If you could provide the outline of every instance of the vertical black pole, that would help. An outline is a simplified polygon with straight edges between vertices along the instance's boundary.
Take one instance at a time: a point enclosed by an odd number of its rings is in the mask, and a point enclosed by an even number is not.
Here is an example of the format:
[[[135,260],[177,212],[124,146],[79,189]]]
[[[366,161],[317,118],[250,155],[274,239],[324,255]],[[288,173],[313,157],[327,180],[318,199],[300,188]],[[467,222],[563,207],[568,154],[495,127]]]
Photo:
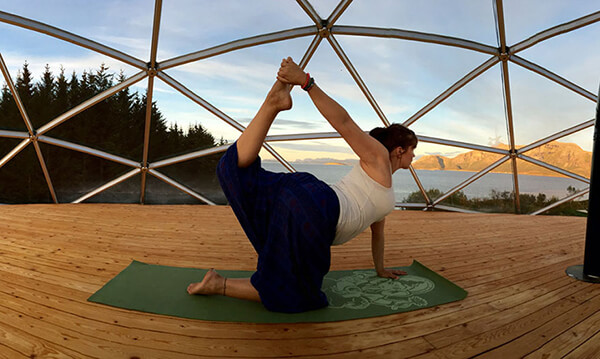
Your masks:
[[[600,283],[600,189],[597,182],[600,182],[600,88],[596,112],[593,149],[592,158],[590,184],[588,212],[585,243],[584,264],[568,267],[566,273],[571,277],[588,282]]]

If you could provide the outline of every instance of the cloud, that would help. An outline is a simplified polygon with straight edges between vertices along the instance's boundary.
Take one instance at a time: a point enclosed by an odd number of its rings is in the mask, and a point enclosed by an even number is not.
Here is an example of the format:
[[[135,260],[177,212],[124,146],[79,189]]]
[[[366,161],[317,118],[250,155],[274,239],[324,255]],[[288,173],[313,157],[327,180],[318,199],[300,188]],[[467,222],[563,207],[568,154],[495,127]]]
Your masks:
[[[98,42],[108,46],[112,47],[137,58],[144,62],[149,61],[151,43],[148,38],[144,37],[122,36],[104,34],[97,37]]]
[[[305,130],[310,129],[321,128],[320,124],[312,123],[304,121],[293,120],[289,120],[277,118],[275,122],[274,121],[273,126],[278,126],[284,128],[295,128]]]

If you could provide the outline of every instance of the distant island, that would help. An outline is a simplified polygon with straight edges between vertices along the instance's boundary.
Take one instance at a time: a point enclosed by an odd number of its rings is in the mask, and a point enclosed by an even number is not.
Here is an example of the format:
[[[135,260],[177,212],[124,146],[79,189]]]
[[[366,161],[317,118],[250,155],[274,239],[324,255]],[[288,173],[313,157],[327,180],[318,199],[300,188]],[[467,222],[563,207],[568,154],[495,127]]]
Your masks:
[[[335,162],[327,162],[323,164],[326,165],[330,165],[343,166],[347,166],[349,165],[345,163]]]
[[[358,159],[346,159],[324,158],[308,158],[304,159],[299,159],[290,162],[293,164],[325,165],[342,166],[353,166],[358,163]],[[278,162],[277,160],[271,159],[265,159],[264,162]]]
[[[539,160],[579,175],[589,178],[591,170],[591,161],[592,153],[584,150],[576,144],[572,143],[564,143],[554,141],[525,153],[526,156]],[[437,155],[426,155],[413,162],[413,168],[421,170],[441,170],[478,172],[491,164],[501,158],[501,155],[487,152],[477,151],[470,151],[451,158]],[[546,169],[520,159],[517,163],[518,174],[545,176],[562,177],[558,173]],[[512,166],[509,160],[492,171],[496,173],[512,173]],[[500,144],[495,147],[497,148],[508,149],[508,145]]]

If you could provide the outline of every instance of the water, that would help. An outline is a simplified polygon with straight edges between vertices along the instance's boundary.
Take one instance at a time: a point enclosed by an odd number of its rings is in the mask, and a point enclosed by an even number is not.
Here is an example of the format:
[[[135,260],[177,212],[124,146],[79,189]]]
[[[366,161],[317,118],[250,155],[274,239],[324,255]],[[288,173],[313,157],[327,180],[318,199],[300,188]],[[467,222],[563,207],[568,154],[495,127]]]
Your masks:
[[[578,189],[587,188],[587,184],[570,178],[524,175],[518,175],[520,194],[534,194],[543,193],[549,198],[553,197],[562,198],[568,195],[567,187],[572,186]],[[489,173],[461,190],[469,199],[490,197],[492,189],[498,192],[513,191],[513,174],[495,173]],[[436,188],[445,193],[475,174],[475,172],[416,170],[417,174],[426,190]],[[335,183],[351,170],[352,166],[313,164],[292,164],[296,170],[312,173],[318,178],[329,184]],[[408,195],[419,190],[409,170],[398,170],[393,177],[394,190],[397,202],[403,202]],[[262,165],[265,169],[273,171],[282,171],[282,166],[277,163],[263,161]]]

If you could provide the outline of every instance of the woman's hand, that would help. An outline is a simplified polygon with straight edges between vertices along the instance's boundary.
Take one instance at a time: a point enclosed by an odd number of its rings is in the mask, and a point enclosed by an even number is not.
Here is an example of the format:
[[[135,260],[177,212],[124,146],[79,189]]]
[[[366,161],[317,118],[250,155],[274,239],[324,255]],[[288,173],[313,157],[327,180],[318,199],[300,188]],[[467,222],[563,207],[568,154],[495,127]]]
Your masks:
[[[377,271],[377,275],[380,277],[385,278],[397,279],[398,277],[398,275],[406,275],[408,274],[404,271],[392,269],[390,270],[384,269],[380,271]]]
[[[287,84],[298,85],[302,86],[306,81],[306,73],[293,61],[291,57],[282,60],[280,68],[277,75],[277,79],[282,82]]]

